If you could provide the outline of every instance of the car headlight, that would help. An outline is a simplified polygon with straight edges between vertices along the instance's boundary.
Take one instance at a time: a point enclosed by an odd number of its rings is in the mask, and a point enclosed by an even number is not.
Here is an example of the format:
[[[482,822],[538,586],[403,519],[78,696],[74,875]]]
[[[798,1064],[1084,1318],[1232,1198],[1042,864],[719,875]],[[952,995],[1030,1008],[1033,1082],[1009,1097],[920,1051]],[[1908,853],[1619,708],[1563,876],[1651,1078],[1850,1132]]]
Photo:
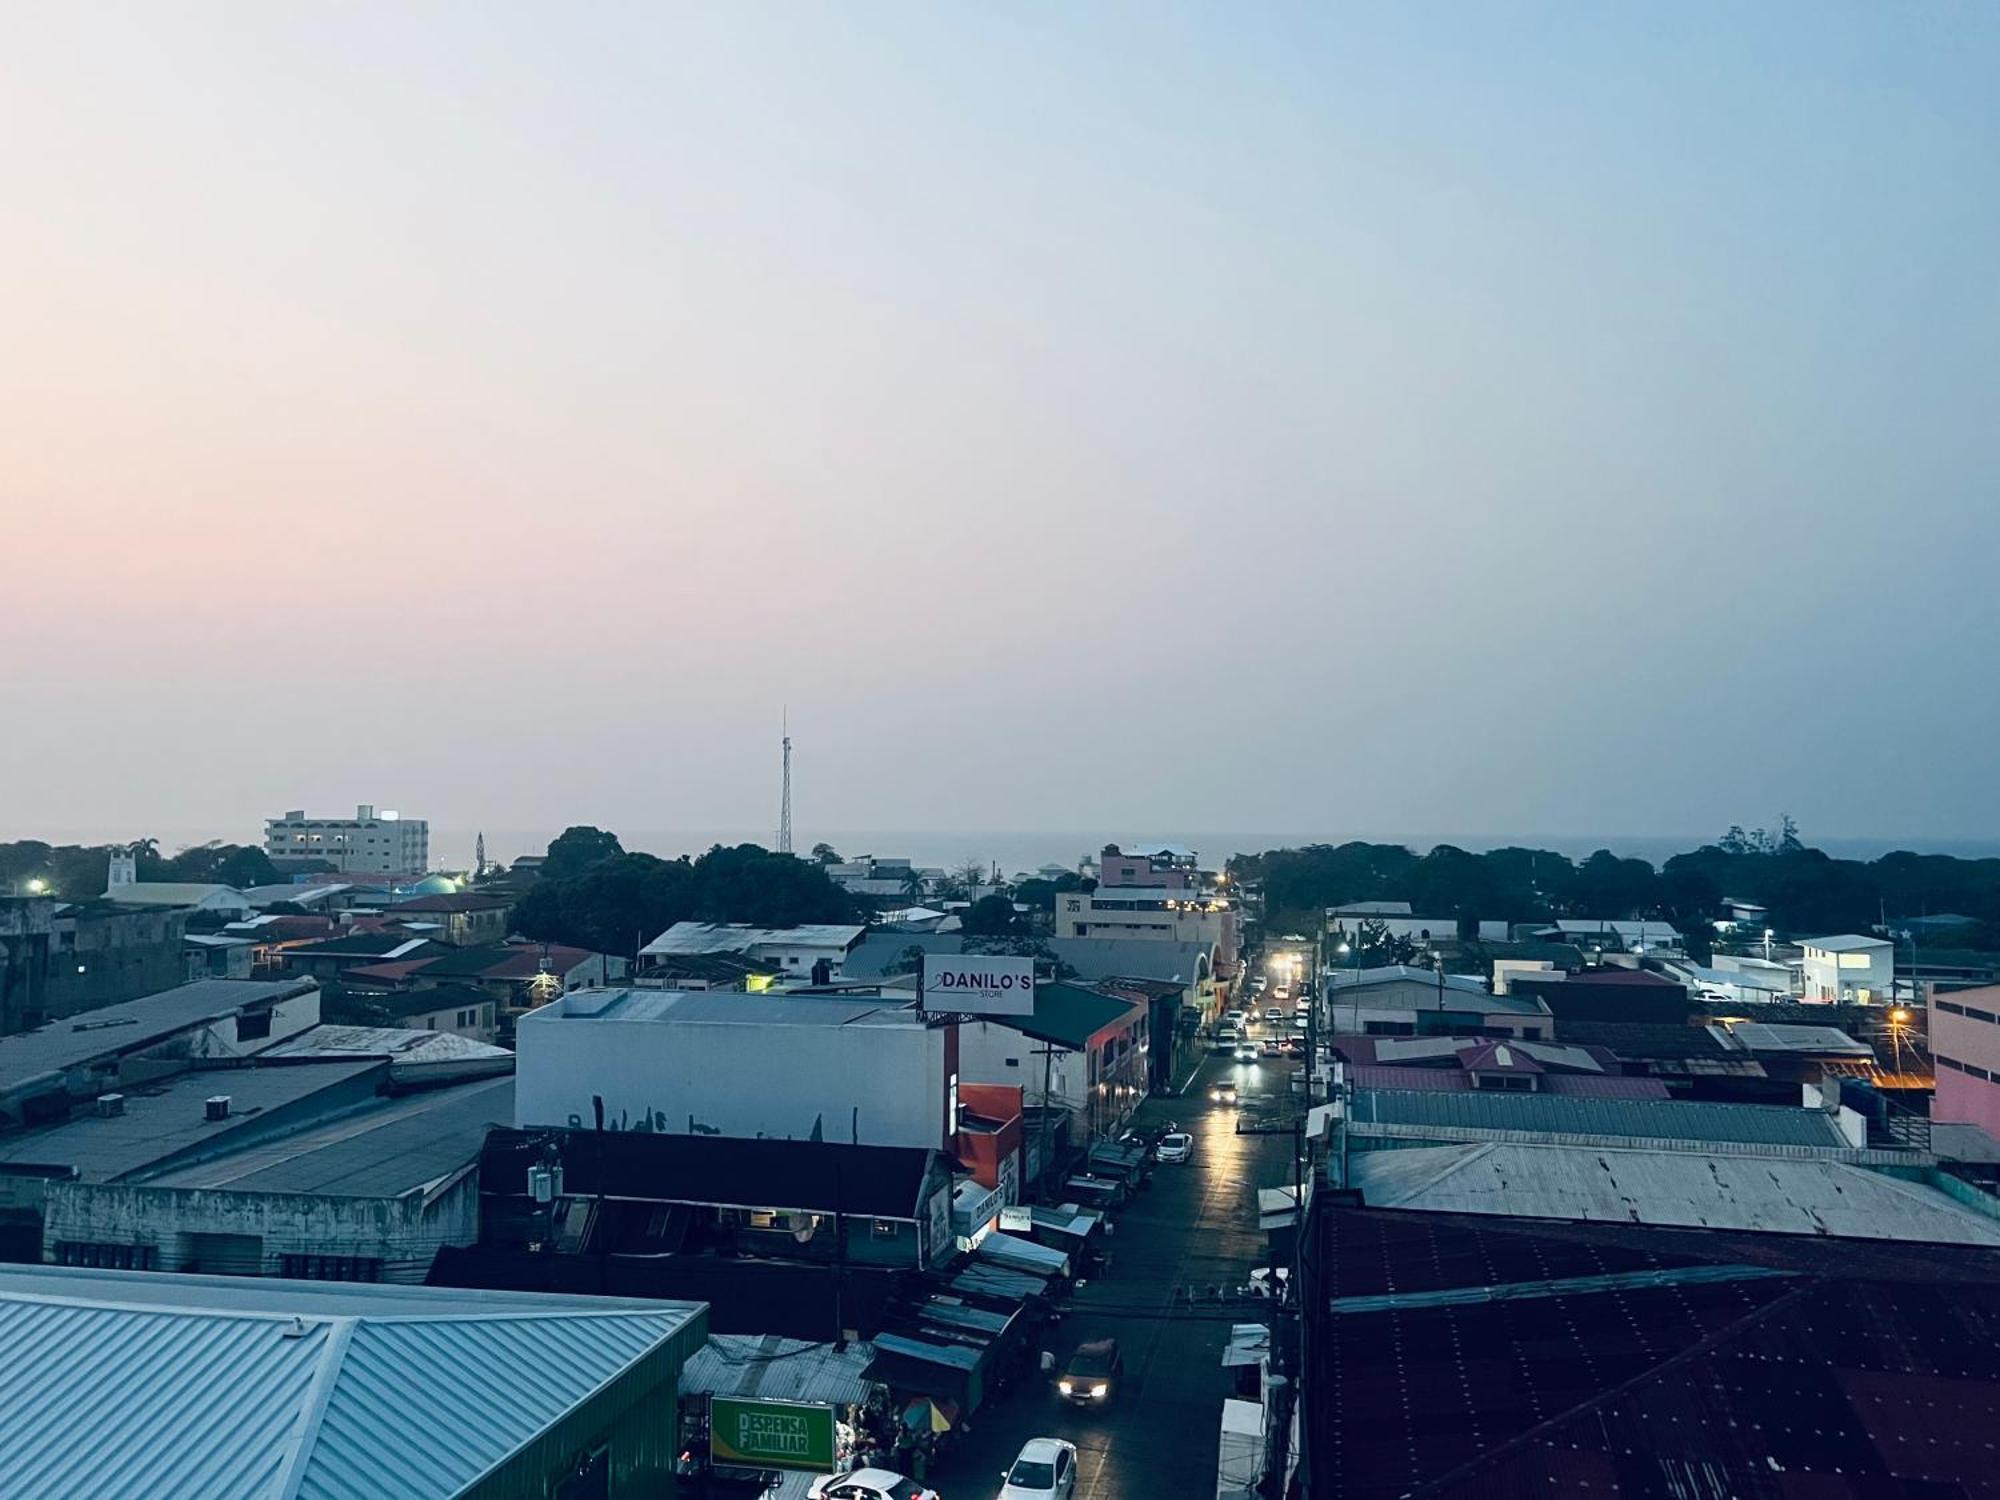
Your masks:
[[[1091,1389],[1091,1394],[1093,1398],[1104,1398],[1108,1393],[1108,1384],[1101,1382],[1093,1385]]]
[[[1062,1394],[1066,1395],[1070,1395],[1074,1393],[1074,1387],[1071,1381],[1064,1379],[1059,1384],[1059,1388]]]

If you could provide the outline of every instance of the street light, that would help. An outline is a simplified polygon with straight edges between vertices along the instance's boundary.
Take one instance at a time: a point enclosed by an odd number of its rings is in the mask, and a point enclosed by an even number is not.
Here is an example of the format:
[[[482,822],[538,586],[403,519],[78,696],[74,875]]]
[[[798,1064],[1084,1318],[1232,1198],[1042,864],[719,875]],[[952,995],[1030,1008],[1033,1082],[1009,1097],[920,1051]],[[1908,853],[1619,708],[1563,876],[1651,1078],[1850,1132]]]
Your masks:
[[[48,881],[42,878],[36,877],[29,879],[26,883],[26,890],[31,895],[42,895],[48,890]]]

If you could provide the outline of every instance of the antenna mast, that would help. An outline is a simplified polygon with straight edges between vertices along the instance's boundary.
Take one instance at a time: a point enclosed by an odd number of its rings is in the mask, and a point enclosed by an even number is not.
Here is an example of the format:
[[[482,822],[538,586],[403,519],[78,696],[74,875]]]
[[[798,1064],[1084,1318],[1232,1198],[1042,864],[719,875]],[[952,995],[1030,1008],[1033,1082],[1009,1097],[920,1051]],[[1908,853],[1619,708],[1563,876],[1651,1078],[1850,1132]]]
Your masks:
[[[793,835],[791,793],[791,754],[792,746],[788,731],[788,710],[783,721],[784,731],[782,742],[783,772],[780,822],[777,837],[777,849],[779,853],[788,854],[793,852]]]

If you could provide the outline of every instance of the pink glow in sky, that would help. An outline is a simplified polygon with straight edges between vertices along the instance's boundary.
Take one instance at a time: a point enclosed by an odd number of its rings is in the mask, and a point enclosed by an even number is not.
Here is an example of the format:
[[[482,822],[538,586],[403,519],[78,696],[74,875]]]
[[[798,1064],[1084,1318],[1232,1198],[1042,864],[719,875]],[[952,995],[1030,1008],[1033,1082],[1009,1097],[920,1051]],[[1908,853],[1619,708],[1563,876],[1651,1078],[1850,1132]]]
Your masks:
[[[788,704],[814,817],[833,827],[1306,827],[1714,830],[1792,810],[1812,833],[1992,834],[1990,646],[2000,636],[1996,280],[1996,13],[1832,7],[1241,11],[266,5],[16,8],[0,41],[0,709],[0,837],[77,826],[245,826],[286,807],[394,803],[451,825],[761,826],[770,820],[779,709]]]

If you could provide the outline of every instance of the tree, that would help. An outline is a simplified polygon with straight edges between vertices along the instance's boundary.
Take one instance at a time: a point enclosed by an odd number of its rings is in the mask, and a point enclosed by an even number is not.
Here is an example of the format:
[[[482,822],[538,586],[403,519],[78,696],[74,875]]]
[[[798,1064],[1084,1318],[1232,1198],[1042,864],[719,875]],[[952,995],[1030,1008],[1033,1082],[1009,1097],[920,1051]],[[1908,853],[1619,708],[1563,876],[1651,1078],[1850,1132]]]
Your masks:
[[[951,871],[951,877],[968,897],[972,891],[989,883],[988,869],[983,861],[976,859],[966,859]]]
[[[150,872],[141,860],[140,879],[231,885],[239,889],[281,883],[286,879],[260,847],[212,842],[188,848],[165,860],[157,860]]]
[[[544,879],[568,879],[625,852],[617,836],[590,825],[576,825],[568,828],[548,845],[541,874]]]
[[[921,871],[913,866],[904,872],[901,882],[904,895],[913,901],[921,900],[925,893],[925,880]]]
[[[825,842],[814,843],[810,853],[813,860],[823,865],[842,863],[841,855],[829,844]]]
[[[996,937],[1013,935],[1020,930],[1020,924],[1011,899],[1005,895],[995,893],[984,896],[970,906],[961,919],[964,933],[969,936]]]
[[[531,938],[576,944],[596,951],[628,954],[678,921],[703,921],[776,927],[857,921],[861,909],[851,896],[828,878],[822,866],[748,844],[732,847],[715,846],[697,859],[662,860],[650,855],[620,852],[571,875],[545,875],[525,892],[511,916],[514,929]]]

